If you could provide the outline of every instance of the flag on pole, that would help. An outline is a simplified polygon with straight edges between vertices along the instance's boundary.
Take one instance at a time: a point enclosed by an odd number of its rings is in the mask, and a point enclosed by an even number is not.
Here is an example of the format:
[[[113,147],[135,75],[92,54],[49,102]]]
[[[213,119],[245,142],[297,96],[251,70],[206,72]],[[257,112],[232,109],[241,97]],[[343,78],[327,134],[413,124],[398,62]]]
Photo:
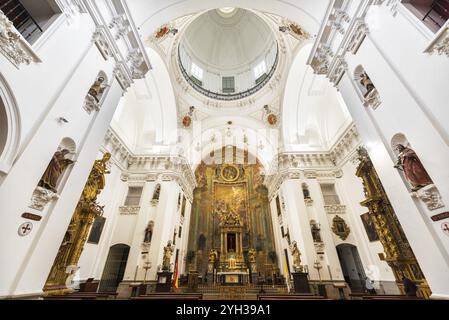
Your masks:
[[[284,253],[284,274],[286,281],[287,289],[289,293],[290,291],[290,275],[288,267],[287,257]]]
[[[179,287],[178,280],[178,256],[179,256],[177,253],[176,258],[174,272],[173,280],[172,285],[174,288],[178,288]]]

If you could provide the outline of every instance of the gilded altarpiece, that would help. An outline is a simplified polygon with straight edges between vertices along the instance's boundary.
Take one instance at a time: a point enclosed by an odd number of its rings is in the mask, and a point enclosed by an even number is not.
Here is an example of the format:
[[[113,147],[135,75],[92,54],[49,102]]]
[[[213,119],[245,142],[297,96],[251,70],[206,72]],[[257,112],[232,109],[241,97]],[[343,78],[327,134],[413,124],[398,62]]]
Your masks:
[[[194,198],[190,225],[188,250],[195,253],[195,258],[190,268],[195,269],[203,276],[208,271],[209,255],[211,250],[217,250],[219,255],[221,242],[220,235],[220,219],[217,208],[220,204],[226,206],[230,211],[238,213],[243,228],[242,235],[242,244],[245,264],[250,268],[248,253],[250,249],[256,250],[256,271],[265,274],[270,274],[277,268],[275,256],[274,236],[270,213],[267,188],[262,184],[261,167],[259,162],[248,164],[247,156],[245,152],[243,164],[236,163],[236,149],[234,148],[233,161],[225,161],[223,152],[223,159],[218,163],[208,165],[203,162],[197,167],[196,176],[199,185],[194,191]]]
[[[58,294],[73,291],[70,285],[70,281],[77,269],[77,265],[92,225],[96,217],[102,216],[103,212],[103,206],[98,205],[97,198],[98,194],[105,188],[105,174],[109,173],[107,165],[111,155],[106,152],[101,160],[96,160],[84,188],[60,247],[45,285],[44,290],[49,294]]]
[[[405,276],[413,281],[418,285],[420,294],[427,299],[430,296],[431,292],[426,280],[401,226],[373,165],[365,149],[359,148],[358,153],[360,163],[355,174],[363,180],[364,191],[366,199],[361,204],[369,209],[369,215],[372,220],[377,235],[383,246],[385,254],[385,260],[393,271],[399,288],[404,293],[402,281],[402,277]]]

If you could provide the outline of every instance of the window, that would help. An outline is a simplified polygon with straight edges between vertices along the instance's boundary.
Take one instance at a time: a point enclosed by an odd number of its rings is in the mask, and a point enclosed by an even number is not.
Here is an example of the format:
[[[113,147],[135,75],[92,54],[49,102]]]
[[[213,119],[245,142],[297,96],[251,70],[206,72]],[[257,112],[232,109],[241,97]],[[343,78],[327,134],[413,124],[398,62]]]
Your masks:
[[[195,77],[196,79],[201,80],[203,79],[203,69],[202,69],[194,63],[192,63],[191,68],[191,75]]]
[[[223,93],[234,93],[235,91],[235,78],[232,76],[228,77],[223,77],[222,80],[222,89]]]
[[[139,186],[141,187],[129,187],[127,196],[125,202],[124,206],[139,206],[140,202],[141,195],[142,193],[143,187]]]
[[[254,69],[254,73],[255,79],[258,79],[266,73],[267,69],[265,61],[264,60],[258,64]],[[256,81],[257,83],[257,80]]]
[[[437,32],[444,24],[449,18],[449,0],[410,0],[406,1],[402,1],[403,5],[411,12],[421,20],[422,20],[425,25],[434,32]]]
[[[321,190],[322,192],[325,205],[336,205],[340,204],[340,201],[335,189],[335,185],[333,184],[321,184]]]
[[[2,0],[0,3],[0,9],[8,18],[12,22],[14,26],[30,44],[34,43],[39,37],[51,24],[55,16],[61,13],[61,11],[54,0],[39,1],[31,0]]]

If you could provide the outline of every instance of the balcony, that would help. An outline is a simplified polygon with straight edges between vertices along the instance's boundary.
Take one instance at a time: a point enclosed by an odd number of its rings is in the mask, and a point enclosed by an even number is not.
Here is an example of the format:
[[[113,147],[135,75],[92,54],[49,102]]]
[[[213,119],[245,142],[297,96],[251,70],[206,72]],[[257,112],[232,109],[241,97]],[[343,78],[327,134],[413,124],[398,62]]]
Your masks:
[[[431,30],[435,33],[442,27],[449,18],[449,0],[410,0],[406,1],[402,1],[402,4],[411,12],[417,17]]]

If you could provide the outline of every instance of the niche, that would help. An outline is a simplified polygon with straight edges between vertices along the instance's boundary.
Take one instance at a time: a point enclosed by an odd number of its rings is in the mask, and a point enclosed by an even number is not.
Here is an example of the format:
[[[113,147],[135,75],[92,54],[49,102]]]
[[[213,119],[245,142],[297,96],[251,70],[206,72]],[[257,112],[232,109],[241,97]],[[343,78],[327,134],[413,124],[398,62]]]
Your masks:
[[[399,171],[408,188],[411,193],[411,195],[418,198],[424,202],[429,210],[435,210],[444,207],[444,203],[442,201],[441,196],[438,190],[416,152],[413,149],[404,134],[400,133],[394,135],[391,141],[391,146],[397,158],[396,163],[394,167]]]
[[[144,243],[146,243],[146,244],[151,242],[153,233],[154,225],[154,221],[150,221],[148,224],[146,229],[145,230]]]
[[[106,74],[102,71],[100,71],[95,80],[89,89],[84,102],[84,108],[89,115],[94,111],[99,111],[101,106],[102,99],[105,89],[107,86],[107,78]]]
[[[160,193],[161,189],[161,185],[159,184],[160,183],[156,184],[153,194],[151,202],[151,203],[154,207],[159,201]]]
[[[64,138],[53,155],[48,165],[39,181],[37,186],[32,195],[30,207],[37,210],[42,211],[49,202],[59,198],[59,194],[68,178],[70,169],[75,161],[73,159],[76,154],[76,144],[71,138]]]
[[[315,220],[311,220],[310,222],[310,226],[313,239],[314,242],[322,242],[322,240],[320,232],[320,225]]]
[[[358,90],[362,97],[364,107],[371,107],[374,111],[381,103],[380,96],[377,89],[368,74],[360,64],[354,71],[354,79]]]

